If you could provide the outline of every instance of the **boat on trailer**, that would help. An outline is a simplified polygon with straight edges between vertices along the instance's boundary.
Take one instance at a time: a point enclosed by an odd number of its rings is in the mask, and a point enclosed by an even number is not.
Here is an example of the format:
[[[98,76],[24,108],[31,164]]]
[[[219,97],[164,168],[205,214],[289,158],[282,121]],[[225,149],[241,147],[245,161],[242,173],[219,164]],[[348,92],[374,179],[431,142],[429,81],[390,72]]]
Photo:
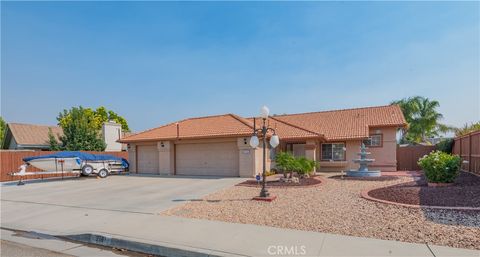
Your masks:
[[[118,157],[112,155],[94,154],[76,151],[63,151],[57,153],[39,156],[27,157],[23,159],[26,165],[31,165],[44,171],[36,172],[26,172],[25,167],[21,168],[21,172],[11,173],[15,176],[51,174],[76,173],[85,176],[95,174],[103,179],[112,173],[119,173],[128,171],[129,164],[126,159]]]

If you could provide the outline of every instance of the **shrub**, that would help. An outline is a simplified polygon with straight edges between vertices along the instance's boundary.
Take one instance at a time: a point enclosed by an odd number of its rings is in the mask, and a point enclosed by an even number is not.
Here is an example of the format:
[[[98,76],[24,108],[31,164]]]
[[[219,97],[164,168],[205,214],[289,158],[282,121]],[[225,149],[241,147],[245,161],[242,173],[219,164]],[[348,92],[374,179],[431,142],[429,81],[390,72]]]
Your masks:
[[[285,152],[281,152],[276,155],[276,167],[283,172],[285,178],[287,177],[287,173],[290,173],[290,179],[292,176],[292,172],[296,172],[300,175],[310,174],[314,169],[317,163],[304,157],[300,157],[298,158],[294,157],[291,153]]]
[[[291,154],[287,152],[281,152],[277,154],[275,158],[276,163],[276,167],[282,171],[283,171],[284,176],[286,179],[287,175],[287,172],[293,172],[293,171],[295,168],[295,163],[294,165],[295,159],[295,157]]]
[[[448,154],[440,151],[434,151],[429,154],[422,157],[418,162],[419,166],[423,169],[428,182],[441,183],[449,183],[453,182],[459,173],[460,168],[461,164],[461,160],[460,156]]]
[[[304,157],[299,157],[301,158],[296,158],[296,162],[298,163],[299,167],[299,171],[297,171],[297,173],[302,175],[309,174],[313,172],[316,165],[316,162],[312,160],[310,160]]]
[[[436,146],[437,150],[447,153],[452,153],[453,145],[454,140],[452,138],[448,138],[440,141]]]

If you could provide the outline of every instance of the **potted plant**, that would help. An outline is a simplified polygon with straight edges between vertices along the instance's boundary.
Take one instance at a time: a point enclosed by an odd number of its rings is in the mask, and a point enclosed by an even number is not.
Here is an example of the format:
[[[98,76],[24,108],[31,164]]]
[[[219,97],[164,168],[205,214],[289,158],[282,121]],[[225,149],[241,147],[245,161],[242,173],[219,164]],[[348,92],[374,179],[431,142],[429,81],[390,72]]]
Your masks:
[[[461,165],[461,158],[457,155],[453,155],[449,154],[439,151],[434,151],[429,154],[421,158],[418,162],[419,166],[424,170],[425,176],[427,180],[428,186],[447,186],[452,185],[456,177],[458,176]]]

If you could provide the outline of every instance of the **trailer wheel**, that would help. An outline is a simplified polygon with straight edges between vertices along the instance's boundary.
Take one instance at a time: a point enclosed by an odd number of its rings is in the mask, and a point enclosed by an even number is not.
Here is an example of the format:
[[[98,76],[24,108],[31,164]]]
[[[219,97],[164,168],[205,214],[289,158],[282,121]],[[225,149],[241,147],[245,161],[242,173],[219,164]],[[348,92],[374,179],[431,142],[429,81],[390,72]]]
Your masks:
[[[108,175],[108,170],[106,169],[103,169],[99,170],[99,171],[97,175],[101,178],[106,178]]]
[[[85,176],[89,176],[94,170],[93,166],[92,166],[88,164],[86,166],[85,164],[82,168],[81,175]]]

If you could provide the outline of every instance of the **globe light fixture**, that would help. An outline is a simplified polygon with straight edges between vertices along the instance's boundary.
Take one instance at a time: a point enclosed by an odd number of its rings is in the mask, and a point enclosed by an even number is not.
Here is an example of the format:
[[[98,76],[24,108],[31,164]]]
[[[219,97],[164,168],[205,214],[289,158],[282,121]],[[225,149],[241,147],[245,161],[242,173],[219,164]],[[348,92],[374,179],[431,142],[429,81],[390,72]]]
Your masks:
[[[276,148],[279,144],[279,139],[278,135],[274,134],[270,139],[270,145],[273,147],[271,148]]]
[[[269,108],[265,106],[264,105],[261,109],[260,116],[261,118],[266,119],[268,118],[269,114]]]
[[[257,148],[259,144],[259,140],[257,136],[255,135],[254,135],[250,138],[250,142],[249,143],[252,148]]]

